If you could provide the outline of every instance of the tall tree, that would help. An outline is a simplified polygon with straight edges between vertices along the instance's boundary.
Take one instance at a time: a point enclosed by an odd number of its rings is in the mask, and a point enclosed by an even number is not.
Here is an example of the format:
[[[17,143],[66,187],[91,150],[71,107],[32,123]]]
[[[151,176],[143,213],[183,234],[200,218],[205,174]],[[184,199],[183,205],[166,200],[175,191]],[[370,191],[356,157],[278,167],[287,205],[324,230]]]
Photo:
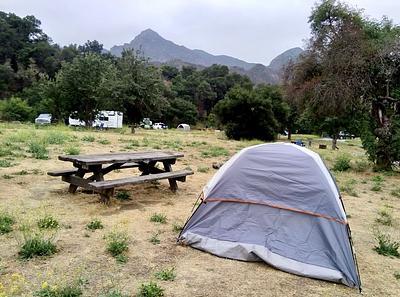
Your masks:
[[[78,119],[85,121],[86,125],[90,127],[99,111],[118,98],[117,93],[117,68],[109,61],[96,54],[89,53],[84,55],[75,57],[71,63],[64,63],[61,68],[56,77],[56,84],[65,116],[70,113],[74,113]]]
[[[160,117],[161,110],[166,106],[166,102],[162,96],[164,87],[160,73],[157,69],[149,64],[147,59],[142,56],[137,52],[130,50],[122,52],[122,57],[118,60],[117,64],[119,71],[118,77],[120,81],[119,86],[119,91],[122,105],[129,123],[138,123],[145,117],[153,116],[156,117]]]

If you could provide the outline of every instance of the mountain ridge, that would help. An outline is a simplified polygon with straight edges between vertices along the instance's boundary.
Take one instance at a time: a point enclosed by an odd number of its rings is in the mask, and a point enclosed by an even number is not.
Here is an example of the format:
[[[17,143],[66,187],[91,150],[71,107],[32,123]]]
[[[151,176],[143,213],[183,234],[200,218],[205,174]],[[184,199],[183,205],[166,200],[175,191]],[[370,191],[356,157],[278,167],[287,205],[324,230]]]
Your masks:
[[[186,63],[196,65],[200,67],[208,67],[214,64],[219,64],[228,66],[232,72],[235,72],[243,75],[247,75],[255,84],[264,83],[277,84],[281,81],[282,69],[290,60],[296,60],[303,51],[300,47],[290,49],[284,52],[273,59],[268,67],[260,63],[250,63],[240,59],[226,55],[214,55],[200,49],[190,49],[182,45],[178,45],[171,41],[164,38],[156,32],[151,29],[146,29],[136,36],[131,42],[120,45],[116,45],[110,48],[110,53],[116,56],[121,56],[123,50],[128,49],[138,50],[153,63],[168,64],[172,61],[176,64],[177,61],[182,61],[182,65]]]

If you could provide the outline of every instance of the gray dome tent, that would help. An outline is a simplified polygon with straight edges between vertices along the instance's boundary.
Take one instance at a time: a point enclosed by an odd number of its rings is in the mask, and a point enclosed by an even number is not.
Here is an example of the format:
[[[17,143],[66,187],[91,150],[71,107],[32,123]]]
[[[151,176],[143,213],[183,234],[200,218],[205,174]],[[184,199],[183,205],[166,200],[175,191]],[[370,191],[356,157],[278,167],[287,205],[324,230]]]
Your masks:
[[[243,149],[224,164],[204,188],[202,202],[187,222],[179,237],[179,241],[198,249],[223,257],[248,261],[264,261],[277,268],[294,274],[341,283],[351,287],[361,287],[356,261],[352,248],[349,226],[339,192],[331,175],[318,154],[293,144],[283,143],[257,145]]]

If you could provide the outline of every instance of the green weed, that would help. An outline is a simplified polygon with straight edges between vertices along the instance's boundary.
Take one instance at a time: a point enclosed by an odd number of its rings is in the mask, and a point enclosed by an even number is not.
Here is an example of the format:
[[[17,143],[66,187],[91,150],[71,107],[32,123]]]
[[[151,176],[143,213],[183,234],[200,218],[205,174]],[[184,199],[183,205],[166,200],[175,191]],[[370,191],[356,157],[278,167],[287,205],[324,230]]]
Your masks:
[[[48,238],[44,238],[42,234],[35,234],[32,236],[28,236],[24,235],[24,241],[18,253],[22,259],[30,259],[34,257],[49,256],[57,252],[57,248],[52,239]]]
[[[166,224],[167,222],[167,217],[163,214],[155,213],[151,216],[150,220],[151,222],[155,222],[163,224]]]
[[[343,154],[343,155],[338,156],[335,161],[333,168],[334,171],[346,171],[351,168],[351,164],[350,166],[351,161],[350,157],[346,155]]]
[[[378,212],[379,217],[375,221],[383,225],[388,226],[392,226],[392,222],[393,220],[392,216],[389,212],[388,210],[384,209]]]
[[[93,231],[99,229],[103,229],[104,227],[101,221],[97,219],[93,219],[92,221],[87,224],[86,228]]]
[[[44,286],[43,284],[41,289],[33,293],[33,297],[77,297],[82,296],[83,293],[79,285],[68,285],[63,287],[53,286],[48,286],[46,283]]]
[[[129,200],[130,200],[130,196],[129,192],[124,190],[121,190],[116,193],[115,198],[122,201]]]
[[[378,234],[376,237],[377,242],[378,240],[378,245],[374,247],[374,250],[379,254],[386,256],[396,257],[399,258],[400,254],[398,250],[400,246],[400,242],[394,241],[393,242],[389,235],[385,234]]]
[[[160,244],[161,242],[159,238],[159,233],[157,232],[156,234],[155,232],[149,240],[153,245]]]
[[[14,165],[8,160],[7,160],[4,159],[0,160],[0,167],[6,168],[7,167],[11,167]]]
[[[40,142],[31,142],[29,143],[28,152],[30,152],[31,153],[33,158],[38,159],[47,159],[49,158],[48,153],[48,151],[45,144]]]
[[[98,143],[105,145],[111,144],[111,142],[109,140],[105,139],[102,139],[98,140]]]
[[[169,269],[165,269],[155,273],[155,277],[160,280],[169,281],[173,281],[176,277],[175,269],[173,268]]]
[[[95,141],[95,137],[90,135],[87,135],[83,136],[81,140],[87,142],[93,142]]]
[[[69,146],[64,149],[64,153],[67,155],[79,155],[80,153],[80,148],[75,146]]]
[[[13,230],[13,225],[15,222],[14,218],[8,214],[6,213],[0,213],[0,235],[12,232]]]
[[[56,229],[60,226],[58,221],[53,217],[49,215],[46,215],[46,216],[42,218],[37,221],[37,226],[38,224],[39,229],[43,230],[44,229]]]
[[[159,284],[152,282],[148,282],[150,283],[145,283],[140,285],[138,292],[136,296],[139,297],[163,297],[164,295],[164,289],[159,286],[157,285]]]
[[[172,227],[172,228],[174,232],[179,233],[183,230],[183,224],[178,223],[174,223]]]
[[[211,157],[227,156],[229,155],[229,151],[222,147],[214,146],[212,146],[207,149],[208,150],[203,150],[201,153],[202,157],[210,158]]]
[[[126,233],[122,232],[112,232],[108,234],[106,238],[107,242],[107,250],[113,257],[117,257],[117,256],[122,254],[128,250],[128,245],[129,239]]]
[[[198,166],[197,171],[202,173],[206,173],[209,172],[210,168],[206,166]]]

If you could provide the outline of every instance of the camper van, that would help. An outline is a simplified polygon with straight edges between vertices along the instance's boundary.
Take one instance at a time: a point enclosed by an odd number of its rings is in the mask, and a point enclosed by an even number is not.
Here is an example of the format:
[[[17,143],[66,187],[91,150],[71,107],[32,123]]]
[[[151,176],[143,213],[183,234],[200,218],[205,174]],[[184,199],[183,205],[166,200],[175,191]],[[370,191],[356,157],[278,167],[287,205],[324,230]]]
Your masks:
[[[106,129],[111,128],[122,128],[123,118],[123,113],[118,111],[99,111],[92,125],[94,127],[102,128]],[[72,114],[69,118],[69,125],[72,126],[85,126],[85,122],[75,118],[74,118]]]

